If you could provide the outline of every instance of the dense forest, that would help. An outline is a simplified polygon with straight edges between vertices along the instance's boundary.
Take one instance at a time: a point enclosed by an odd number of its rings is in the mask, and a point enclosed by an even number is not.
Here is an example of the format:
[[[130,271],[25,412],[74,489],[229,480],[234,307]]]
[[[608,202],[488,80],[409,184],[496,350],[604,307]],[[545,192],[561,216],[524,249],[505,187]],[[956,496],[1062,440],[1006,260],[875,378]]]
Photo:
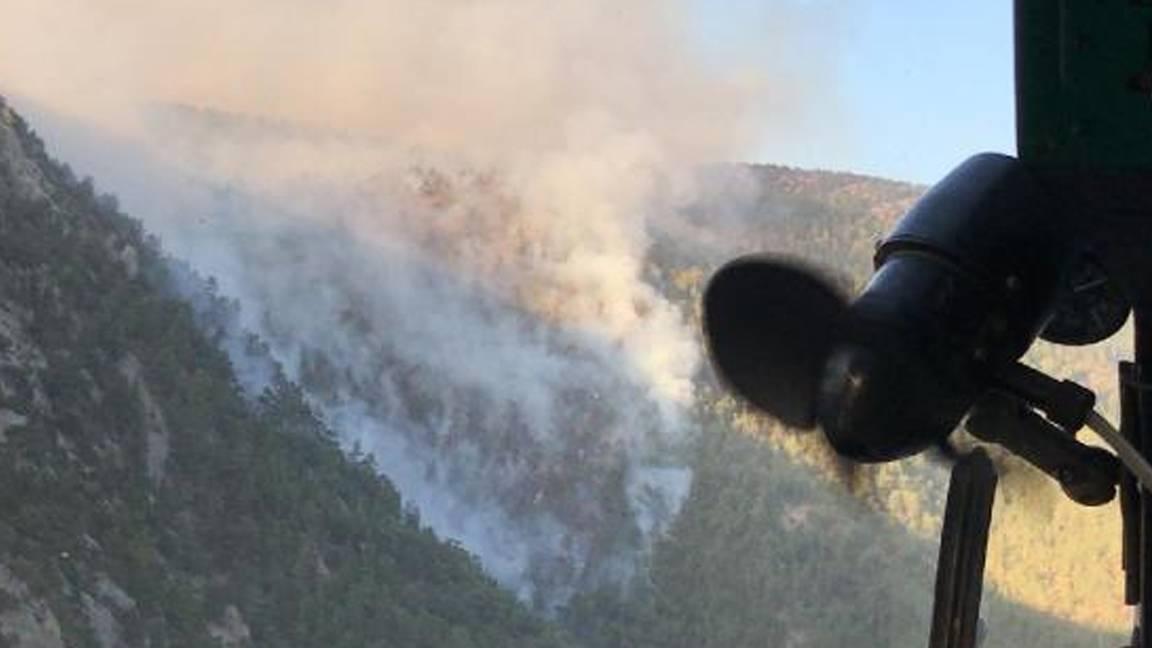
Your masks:
[[[226,355],[198,325],[192,308],[167,294],[167,260],[135,221],[119,213],[115,201],[46,156],[42,144],[8,107],[0,107],[0,488],[0,637],[11,646],[195,646],[216,645],[307,646],[559,646],[552,630],[496,585],[465,550],[434,536],[365,455],[345,455],[293,385],[283,381],[253,401],[242,395]]]
[[[198,280],[195,304],[188,302],[187,271],[109,197],[48,156],[42,143],[19,116],[0,104],[0,646],[540,646],[625,647],[919,645],[924,644],[946,467],[927,458],[879,468],[850,468],[832,457],[816,437],[788,432],[722,396],[704,371],[692,412],[692,486],[680,513],[628,577],[591,585],[558,606],[536,609],[498,586],[468,549],[431,531],[369,455],[343,444],[312,405],[316,395],[280,374],[258,395],[244,392],[216,319],[203,315],[232,309],[210,280]],[[758,186],[738,212],[720,216],[706,198],[665,224],[652,249],[648,276],[690,316],[708,270],[740,246],[810,258],[857,287],[867,275],[873,239],[913,201],[922,188],[849,175],[754,167],[715,172],[749,174]],[[1093,513],[1067,505],[1045,481],[1004,457],[1005,479],[989,567],[988,646],[1117,644],[1121,618],[1113,509]],[[1114,351],[1107,346],[1075,365],[1093,385]],[[1063,355],[1044,349],[1038,361],[1069,376]],[[1099,537],[1066,533],[1069,527],[1101,528]]]

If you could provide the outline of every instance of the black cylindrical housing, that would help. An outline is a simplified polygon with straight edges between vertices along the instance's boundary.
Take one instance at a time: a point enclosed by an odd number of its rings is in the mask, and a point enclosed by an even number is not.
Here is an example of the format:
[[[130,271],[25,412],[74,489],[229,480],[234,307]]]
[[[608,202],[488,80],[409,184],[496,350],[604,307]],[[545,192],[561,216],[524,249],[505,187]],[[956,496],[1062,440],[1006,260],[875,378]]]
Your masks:
[[[984,153],[968,159],[934,187],[904,216],[878,249],[875,260],[877,270],[894,258],[910,254],[925,253],[953,266],[962,274],[987,291],[986,338],[978,341],[997,359],[1016,360],[1027,350],[1048,320],[1063,273],[1067,270],[1072,252],[1072,237],[1064,211],[1041,186],[1024,163],[1007,155]]]
[[[820,418],[830,442],[840,453],[862,461],[886,461],[913,454],[946,438],[990,382],[995,372],[1023,355],[1045,324],[1071,251],[1059,207],[1046,195],[1019,161],[1003,155],[983,154],[969,159],[933,188],[907,214],[877,250],[875,275],[849,310],[848,338],[829,363],[820,399]]]

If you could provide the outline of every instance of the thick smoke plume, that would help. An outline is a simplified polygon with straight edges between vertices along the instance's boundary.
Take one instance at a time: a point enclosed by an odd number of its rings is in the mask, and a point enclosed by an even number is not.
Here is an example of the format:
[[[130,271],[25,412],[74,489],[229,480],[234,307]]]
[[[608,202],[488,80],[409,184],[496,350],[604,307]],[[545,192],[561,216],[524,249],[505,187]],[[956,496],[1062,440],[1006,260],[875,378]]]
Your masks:
[[[218,279],[223,293],[240,300],[244,326],[262,336],[291,376],[300,381],[343,438],[371,452],[431,525],[477,552],[496,576],[544,604],[622,573],[675,511],[691,480],[681,456],[699,353],[684,313],[664,298],[646,259],[653,219],[692,198],[696,164],[744,156],[743,145],[760,141],[751,119],[770,106],[775,126],[785,131],[804,112],[805,86],[782,75],[770,83],[708,68],[689,44],[680,5],[654,0],[522,0],[170,1],[6,0],[0,35],[0,89],[39,107],[52,143],[161,237],[167,249]],[[238,368],[256,390],[267,377],[236,353]]]

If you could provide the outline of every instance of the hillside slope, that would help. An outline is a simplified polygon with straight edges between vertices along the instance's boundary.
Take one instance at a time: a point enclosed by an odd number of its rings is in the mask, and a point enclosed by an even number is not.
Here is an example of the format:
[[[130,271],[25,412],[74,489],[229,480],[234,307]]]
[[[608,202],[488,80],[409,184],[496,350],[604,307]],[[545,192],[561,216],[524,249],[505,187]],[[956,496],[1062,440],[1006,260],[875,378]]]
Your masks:
[[[291,383],[280,381],[253,402],[242,395],[228,358],[197,324],[191,308],[168,295],[166,261],[138,223],[118,213],[116,202],[47,157],[42,144],[22,120],[0,101],[0,646],[366,646],[491,647],[556,645],[554,634],[496,586],[467,552],[432,535],[364,456],[346,457]]]
[[[119,590],[148,591],[174,592],[174,603],[158,597],[147,618],[154,644],[203,641],[205,633],[249,635],[257,645],[533,645],[557,640],[485,579],[465,553],[436,542],[362,456],[349,470],[336,445],[304,404],[358,398],[392,424],[408,417],[413,433],[430,443],[428,456],[383,455],[381,466],[418,473],[403,495],[413,499],[419,485],[462,484],[472,511],[497,498],[512,523],[535,520],[542,510],[576,531],[557,544],[539,543],[540,581],[577,582],[582,591],[554,611],[576,643],[586,647],[923,645],[946,471],[924,459],[852,471],[829,454],[817,435],[796,436],[718,396],[707,374],[700,374],[688,428],[693,442],[675,467],[695,475],[678,517],[635,566],[606,559],[596,578],[573,578],[568,552],[585,536],[610,559],[637,544],[625,467],[606,436],[654,417],[635,390],[622,387],[611,362],[587,360],[571,333],[518,307],[512,356],[538,337],[582,369],[557,394],[556,436],[545,444],[481,393],[452,385],[453,371],[396,359],[410,339],[396,333],[393,303],[372,301],[388,271],[404,269],[381,261],[341,213],[318,211],[302,224],[289,218],[272,229],[253,225],[284,214],[259,212],[260,197],[210,185],[205,192],[221,199],[175,215],[206,231],[205,216],[227,235],[213,242],[255,258],[240,288],[282,289],[293,299],[268,302],[309,312],[318,308],[298,291],[301,281],[326,287],[329,329],[292,330],[292,315],[268,311],[271,347],[300,338],[302,352],[283,356],[301,379],[303,393],[282,379],[253,404],[240,395],[217,344],[229,344],[236,364],[234,332],[224,326],[237,305],[219,300],[199,281],[191,292],[130,224],[133,247],[91,252],[95,259],[117,259],[135,292],[106,304],[108,278],[67,266],[68,305],[76,331],[101,331],[98,340],[71,332],[25,345],[79,359],[55,375],[92,375],[102,391],[89,390],[87,378],[55,397],[89,427],[101,422],[96,394],[126,393],[140,402],[132,410],[170,430],[167,455],[137,418],[123,425],[138,439],[121,453],[141,476],[90,484],[84,497],[54,494],[38,515],[80,519],[94,497],[127,502],[134,549],[111,580]],[[646,279],[690,316],[707,271],[735,253],[766,250],[808,258],[839,273],[844,284],[859,285],[866,277],[873,241],[919,195],[920,187],[850,175],[755,167],[717,170],[697,204],[654,224]],[[1106,552],[1086,563],[1049,559],[1074,553],[1066,524],[1083,524],[1083,511],[1071,508],[1056,531],[1045,527],[1058,500],[1044,483],[1019,470],[1009,475],[999,514],[985,614],[991,630],[987,646],[1117,644],[1122,608],[1106,583],[1116,572]],[[450,224],[454,200],[498,225],[508,204],[487,179],[424,170],[416,187],[430,228]],[[86,608],[67,599],[76,590],[108,608],[100,581],[77,589],[60,575],[15,606],[24,621],[49,608],[77,646],[91,635]],[[29,228],[23,243],[5,248],[13,263],[52,269],[60,258],[78,258],[65,243],[77,228],[71,219],[56,229]],[[101,349],[104,343],[135,358],[97,372],[77,349]],[[471,248],[507,245],[501,227],[462,234]],[[12,177],[36,178],[60,170],[36,152],[33,166],[13,166]],[[368,416],[333,423],[345,444],[362,437]],[[195,313],[157,291],[175,280],[196,303]],[[65,177],[55,184],[83,196],[82,205],[94,204],[90,186]],[[72,545],[40,542],[50,550],[33,559],[55,565],[57,545],[75,561]],[[104,200],[97,222],[127,222]],[[39,529],[35,516],[10,526],[22,533]],[[496,558],[522,553],[525,543],[510,542]],[[144,376],[114,392],[115,375]],[[22,261],[37,240],[53,250]],[[100,471],[91,466],[72,480],[84,484]],[[101,562],[83,573],[112,574]],[[358,199],[384,187],[356,187]],[[27,567],[14,591],[31,583]],[[431,233],[422,243],[452,243]],[[351,343],[324,346],[327,335]]]

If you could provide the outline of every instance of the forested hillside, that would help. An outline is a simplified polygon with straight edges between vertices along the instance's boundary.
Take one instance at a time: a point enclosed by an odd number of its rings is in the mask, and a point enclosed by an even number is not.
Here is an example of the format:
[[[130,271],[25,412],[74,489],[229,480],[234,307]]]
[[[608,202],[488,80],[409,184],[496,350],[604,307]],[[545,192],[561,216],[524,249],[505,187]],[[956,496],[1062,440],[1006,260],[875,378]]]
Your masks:
[[[496,585],[479,559],[424,527],[409,493],[397,492],[374,460],[335,434],[315,405],[351,389],[371,397],[378,383],[352,381],[347,367],[306,354],[300,386],[279,373],[260,394],[247,393],[236,379],[235,330],[225,326],[236,305],[216,295],[214,285],[173,259],[109,198],[48,157],[42,144],[12,111],[0,107],[0,601],[0,641],[15,646],[579,646],[588,648],[792,646],[919,646],[925,641],[946,468],[927,459],[868,469],[849,467],[828,454],[818,435],[798,436],[740,408],[717,391],[706,371],[698,375],[682,460],[692,474],[690,490],[672,524],[631,564],[593,580],[565,601],[533,610]],[[645,275],[691,319],[702,282],[715,264],[738,252],[767,250],[811,259],[857,287],[867,275],[873,242],[916,197],[922,188],[849,175],[755,167],[718,169],[698,202],[657,225]],[[1113,537],[1069,533],[1072,527],[1102,528],[1114,511],[1091,514],[1064,504],[1048,484],[1005,460],[1011,468],[998,512],[986,608],[990,646],[1117,644],[1121,615]],[[590,390],[564,392],[566,423],[558,460],[545,454],[538,470],[498,492],[527,515],[551,502],[598,541],[636,546],[637,524],[621,495],[624,467],[613,455],[597,456],[607,422],[638,420],[606,409],[615,401]],[[466,390],[432,391],[427,372],[383,356],[370,369],[397,372],[415,396],[401,405],[434,422],[442,412],[461,412],[447,440],[478,439],[495,447],[530,437],[518,430],[496,435],[481,398]],[[314,231],[304,230],[257,244],[304,256]],[[248,336],[248,352],[275,366],[265,340]],[[349,310],[348,329],[371,329],[374,323]],[[640,399],[607,380],[625,401]],[[573,487],[591,475],[595,491]],[[734,205],[728,182],[741,186]]]
[[[554,633],[496,585],[465,550],[434,537],[366,456],[346,456],[290,383],[281,381],[254,400],[243,397],[227,356],[196,322],[192,308],[169,295],[167,263],[157,245],[107,197],[51,159],[23,121],[0,102],[0,642],[9,646],[366,646],[491,647],[555,645]]]

